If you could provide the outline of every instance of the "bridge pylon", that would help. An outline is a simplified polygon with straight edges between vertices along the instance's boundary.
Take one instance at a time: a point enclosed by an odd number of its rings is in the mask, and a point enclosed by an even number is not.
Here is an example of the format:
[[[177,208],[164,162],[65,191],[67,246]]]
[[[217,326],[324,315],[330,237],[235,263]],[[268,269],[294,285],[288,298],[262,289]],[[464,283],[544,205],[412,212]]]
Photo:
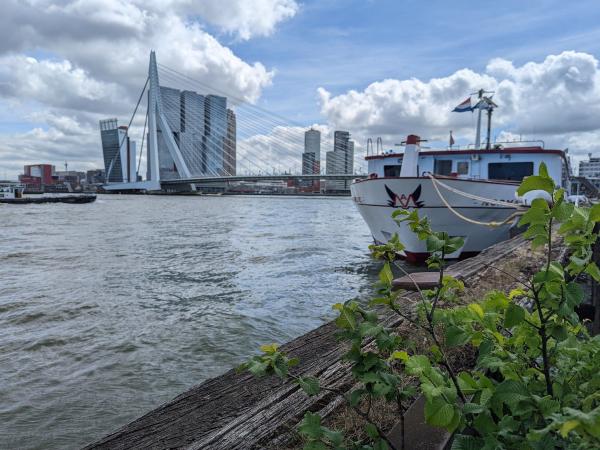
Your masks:
[[[191,173],[174,138],[173,132],[164,114],[162,103],[156,57],[155,51],[153,49],[150,54],[149,70],[148,74],[149,82],[148,124],[149,128],[148,153],[148,180],[156,182],[160,182],[160,167],[158,149],[158,129],[160,126],[161,138],[176,166],[178,173],[181,178],[191,178]]]

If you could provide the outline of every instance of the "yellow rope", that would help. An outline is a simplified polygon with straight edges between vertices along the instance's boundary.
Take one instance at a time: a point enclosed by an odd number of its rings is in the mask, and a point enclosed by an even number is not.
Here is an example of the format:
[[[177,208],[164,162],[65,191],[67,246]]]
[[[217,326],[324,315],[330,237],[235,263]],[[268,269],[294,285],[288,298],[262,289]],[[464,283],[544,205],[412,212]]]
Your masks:
[[[518,209],[519,207],[514,204],[514,203],[482,197],[474,194],[470,194],[452,187],[444,183],[438,179],[432,174],[428,173],[429,178],[436,183],[440,185],[446,189],[457,194],[474,200],[488,203],[511,208]]]
[[[446,207],[454,214],[463,220],[467,222],[479,225],[494,227],[497,227],[505,224],[513,219],[518,216],[522,215],[525,211],[521,210],[514,213],[509,216],[501,222],[492,221],[490,222],[483,222],[468,218],[457,211],[450,205],[441,193],[436,183],[437,181],[433,175],[429,174],[428,175],[431,180],[434,187],[438,195]],[[510,204],[511,207],[518,209],[518,207],[514,205]]]

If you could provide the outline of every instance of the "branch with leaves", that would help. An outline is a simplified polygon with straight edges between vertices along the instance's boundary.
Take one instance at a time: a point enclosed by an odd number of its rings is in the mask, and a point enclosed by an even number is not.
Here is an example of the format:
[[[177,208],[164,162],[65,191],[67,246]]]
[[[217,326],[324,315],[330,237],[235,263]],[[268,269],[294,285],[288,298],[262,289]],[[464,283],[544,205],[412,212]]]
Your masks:
[[[600,283],[600,270],[593,259],[592,248],[598,237],[593,228],[600,220],[600,204],[586,209],[566,202],[564,190],[556,188],[542,163],[539,174],[525,178],[517,191],[519,195],[538,190],[548,192],[553,200],[535,199],[518,224],[527,227],[523,237],[530,240],[533,250],[545,252],[544,266],[528,278],[505,273],[519,287],[509,292],[491,291],[479,301],[464,306],[455,304],[464,289],[463,283],[445,273],[446,257],[463,247],[463,238],[432,230],[427,217],[419,217],[417,211],[396,210],[392,217],[402,226],[408,226],[425,245],[430,255],[427,262],[429,268],[438,272],[438,283],[434,288],[425,290],[415,284],[419,296],[415,315],[402,308],[403,293],[393,289],[393,263],[404,247],[396,234],[387,244],[370,246],[373,256],[384,261],[377,286],[377,296],[367,306],[354,301],[336,304],[338,336],[351,345],[344,358],[351,363],[352,375],[360,387],[349,393],[338,392],[365,422],[366,439],[355,441],[347,440],[341,432],[324,427],[319,415],[307,412],[298,429],[308,450],[341,449],[379,450],[396,448],[371,417],[371,405],[374,398],[397,404],[398,419],[402,422],[406,404],[416,395],[413,389],[402,384],[403,375],[418,377],[420,391],[425,398],[425,419],[429,424],[456,432],[452,449],[536,449],[558,448],[579,449],[600,448],[600,336],[590,337],[575,310],[585,297],[577,279],[584,273]],[[271,346],[262,346],[263,353],[241,367],[258,376],[273,375],[296,382],[308,395],[317,395],[326,388],[315,378],[295,375],[289,370],[298,362]],[[418,353],[415,346],[381,324],[379,316],[382,308],[387,308],[428,338],[427,352]],[[450,349],[465,347],[476,349],[477,359],[472,370],[456,372],[448,355]],[[553,242],[558,234],[569,252],[568,262],[564,265],[553,258]],[[359,406],[366,402],[366,411]]]

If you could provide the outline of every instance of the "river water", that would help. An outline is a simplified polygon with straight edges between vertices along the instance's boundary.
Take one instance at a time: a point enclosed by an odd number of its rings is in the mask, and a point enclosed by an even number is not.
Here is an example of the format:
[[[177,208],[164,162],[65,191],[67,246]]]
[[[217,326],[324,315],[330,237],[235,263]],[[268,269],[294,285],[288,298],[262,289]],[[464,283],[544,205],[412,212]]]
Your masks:
[[[180,197],[103,195],[90,205],[0,205],[0,449],[75,449],[110,432],[208,378],[216,376],[247,359],[261,343],[286,342],[333,318],[332,303],[369,295],[379,266],[368,257],[369,231],[349,198],[253,197]]]

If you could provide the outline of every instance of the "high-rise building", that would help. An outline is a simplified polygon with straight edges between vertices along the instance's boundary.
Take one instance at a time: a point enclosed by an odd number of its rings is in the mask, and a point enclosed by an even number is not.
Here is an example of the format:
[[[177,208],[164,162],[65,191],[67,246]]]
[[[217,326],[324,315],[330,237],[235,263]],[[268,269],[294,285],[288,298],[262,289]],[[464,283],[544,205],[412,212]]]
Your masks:
[[[100,128],[106,177],[106,182],[132,182],[136,181],[136,145],[135,141],[131,141],[128,135],[126,126],[118,126],[118,122],[116,118],[101,120],[99,124]]]
[[[326,174],[352,174],[354,169],[354,142],[350,140],[350,133],[346,131],[334,131],[334,150],[327,152],[326,159]],[[352,181],[336,180],[328,182],[328,188],[336,190],[348,190]]]
[[[312,175],[320,173],[320,141],[321,135],[319,131],[311,128],[312,129],[306,131],[304,137],[304,151],[302,155],[302,174],[308,174]],[[319,180],[307,180],[302,182],[303,187],[311,188],[317,192],[320,188],[320,184]]]
[[[224,172],[224,160],[223,147],[227,134],[227,98],[214,95],[206,95],[205,100],[204,133],[204,172],[210,175],[222,175]]]
[[[185,161],[192,176],[200,176],[203,174],[202,167],[202,156],[203,152],[202,143],[202,138],[204,131],[204,118],[205,100],[204,96],[192,91],[182,91],[180,98],[180,103],[181,107],[180,111],[181,129],[179,140],[180,146],[180,150]]]
[[[180,146],[181,118],[181,93],[178,89],[162,86],[160,86],[160,93],[162,108],[166,120],[176,144]],[[165,180],[172,179],[180,178],[175,163],[168,149],[166,141],[167,137],[164,134],[161,124],[159,123],[157,129],[157,137],[160,178]]]
[[[233,110],[227,108],[227,134],[224,140],[223,150],[224,154],[224,175],[232,176],[236,175],[236,161],[237,129],[236,116]]]
[[[227,109],[227,98],[214,95],[202,95],[192,91],[181,91],[160,85],[160,99],[165,118],[168,125],[174,141],[191,176],[197,177],[208,175],[225,175],[236,174],[236,118],[234,112]],[[168,146],[162,125],[157,123],[157,139],[160,179],[174,179],[181,178]],[[150,165],[148,165],[147,178],[151,180]]]
[[[302,174],[320,174],[320,149],[321,133],[317,130],[311,128],[311,129],[305,132],[304,138],[304,148],[302,168]]]

